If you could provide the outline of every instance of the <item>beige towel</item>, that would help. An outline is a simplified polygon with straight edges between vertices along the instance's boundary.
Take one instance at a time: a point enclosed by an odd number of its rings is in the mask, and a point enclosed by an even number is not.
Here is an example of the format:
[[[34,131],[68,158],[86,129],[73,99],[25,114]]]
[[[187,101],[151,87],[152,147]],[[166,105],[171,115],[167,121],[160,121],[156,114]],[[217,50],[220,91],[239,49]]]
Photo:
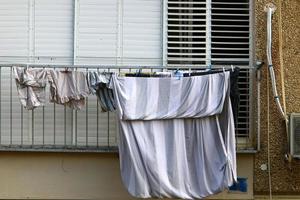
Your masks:
[[[87,83],[85,74],[83,72],[73,71],[62,71],[48,70],[48,78],[50,85],[50,102],[53,102],[59,104],[66,105],[74,109],[82,109],[85,105],[85,99],[89,94],[89,89]]]

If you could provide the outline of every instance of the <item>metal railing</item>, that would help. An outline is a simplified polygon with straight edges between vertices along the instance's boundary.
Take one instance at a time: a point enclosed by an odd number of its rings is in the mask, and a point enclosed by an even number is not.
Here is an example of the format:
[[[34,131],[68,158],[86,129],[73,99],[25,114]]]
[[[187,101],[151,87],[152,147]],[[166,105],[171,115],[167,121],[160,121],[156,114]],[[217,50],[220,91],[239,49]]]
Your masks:
[[[118,139],[118,126],[114,112],[101,112],[100,106],[95,95],[91,95],[87,98],[85,107],[81,110],[74,110],[64,106],[48,102],[43,106],[29,111],[21,106],[19,99],[11,65],[0,65],[0,151],[56,151],[63,152],[67,151],[74,152],[116,152]],[[243,114],[239,120],[236,134],[238,145],[249,147],[253,147],[253,143],[250,128],[250,124],[249,115],[250,111],[249,106],[249,86],[249,77],[241,78],[243,87],[244,87],[241,100],[243,109],[241,111]],[[139,67],[134,68],[128,67],[112,67],[106,68],[71,66],[73,70],[88,72],[89,71],[96,71],[131,72],[136,71]],[[143,71],[152,72],[156,70],[163,71],[162,67],[144,67]],[[32,65],[35,67],[53,68],[58,71],[66,66],[48,66]],[[46,87],[46,101],[49,94],[49,86]],[[243,76],[249,76],[246,68]]]

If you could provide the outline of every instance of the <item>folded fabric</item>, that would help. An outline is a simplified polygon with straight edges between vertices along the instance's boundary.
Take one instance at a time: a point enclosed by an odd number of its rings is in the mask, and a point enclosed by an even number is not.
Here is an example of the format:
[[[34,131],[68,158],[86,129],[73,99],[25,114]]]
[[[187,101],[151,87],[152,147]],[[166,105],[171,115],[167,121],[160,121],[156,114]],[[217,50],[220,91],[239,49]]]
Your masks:
[[[46,70],[42,69],[27,68],[13,67],[13,71],[15,78],[17,89],[21,104],[26,108],[26,109],[31,110],[39,106],[44,106],[45,102],[45,89],[47,81],[46,74],[47,76]]]
[[[87,74],[87,82],[91,93],[97,95],[100,104],[101,110],[102,112],[113,111],[115,110],[115,106],[113,93],[112,89],[108,88],[112,75],[112,73],[106,72],[90,72],[88,73]]]
[[[52,102],[68,106],[71,108],[76,109],[82,109],[85,105],[85,99],[89,94],[89,89],[87,83],[85,74],[83,72],[75,71],[64,71],[48,70],[48,78],[50,85],[50,102]]]
[[[229,95],[229,87],[230,83],[229,72],[216,74],[190,77],[174,78],[141,78],[113,76],[110,86],[114,91],[120,127],[119,149],[121,174],[123,182],[130,194],[138,198],[163,197],[188,199],[201,198],[220,192],[232,185],[236,180],[236,165],[234,123]]]

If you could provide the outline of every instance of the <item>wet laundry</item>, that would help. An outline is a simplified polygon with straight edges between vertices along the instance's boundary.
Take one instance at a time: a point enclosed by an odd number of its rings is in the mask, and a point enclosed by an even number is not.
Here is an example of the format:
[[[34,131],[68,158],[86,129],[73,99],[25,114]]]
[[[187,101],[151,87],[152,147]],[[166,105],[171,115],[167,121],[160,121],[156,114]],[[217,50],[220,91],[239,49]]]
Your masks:
[[[110,81],[111,81],[112,73],[106,72],[90,72],[88,73],[87,74],[87,82],[90,90],[92,94],[96,95],[100,104],[101,110],[103,112],[114,111],[115,109],[115,105],[113,93],[112,89],[108,88]]]
[[[26,109],[31,110],[35,108],[40,106],[44,106],[46,97],[45,99],[46,94],[45,90],[47,81],[47,73],[45,69],[25,68],[17,67],[13,67],[13,71],[15,78],[18,93],[19,97],[21,103]]]
[[[234,122],[230,100],[230,72],[226,72],[200,76],[184,77],[177,79],[176,77],[164,78],[119,77],[114,74],[110,86],[114,92],[120,128],[119,145],[120,164],[123,183],[131,195],[141,198],[158,197],[181,198],[185,199],[202,198],[222,191],[232,185],[236,180],[236,162]]]
[[[48,78],[50,85],[50,102],[54,102],[53,103],[65,105],[71,108],[76,109],[82,109],[85,105],[86,98],[89,94],[90,92],[87,84],[85,72],[75,71],[64,71],[48,70]]]

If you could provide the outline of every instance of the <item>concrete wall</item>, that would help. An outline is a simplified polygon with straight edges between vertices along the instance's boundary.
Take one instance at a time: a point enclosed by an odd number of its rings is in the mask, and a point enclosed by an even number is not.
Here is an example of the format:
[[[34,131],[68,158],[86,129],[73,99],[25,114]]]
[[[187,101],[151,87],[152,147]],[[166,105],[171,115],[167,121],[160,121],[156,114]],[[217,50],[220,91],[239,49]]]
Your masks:
[[[119,165],[117,154],[108,154],[100,153],[96,154],[80,153],[48,153],[10,152],[8,153],[0,153],[0,199],[101,199],[105,200],[112,199],[121,199],[119,200],[133,199],[128,195],[126,190],[121,183]],[[240,155],[238,158],[238,174],[243,177],[247,177],[249,186],[248,192],[244,194],[238,193],[232,193],[228,197],[225,192],[213,198],[241,199],[242,198],[251,199],[253,195],[253,156],[249,155]]]
[[[285,81],[287,108],[287,113],[296,112],[300,112],[300,24],[300,0],[281,0],[282,4],[283,38],[283,50]],[[287,146],[285,128],[272,98],[270,96],[270,146],[272,189],[275,194],[300,194],[300,161],[294,160],[290,167],[284,159],[284,155]],[[262,70],[261,107],[262,108],[261,115],[261,152],[257,153],[255,157],[255,176],[254,180],[255,190],[255,194],[265,194],[269,191],[268,182],[268,172],[260,169],[260,166],[267,163],[267,92],[268,88],[267,84],[269,83],[269,92],[271,93],[269,78],[267,76],[267,68],[265,64]],[[266,55],[265,51],[266,41],[266,14],[263,9],[266,3],[272,2],[276,5],[278,0],[256,0],[256,52],[257,58],[265,61]],[[273,60],[277,78],[277,85],[281,95],[280,73],[279,68],[278,45],[278,10],[274,14],[273,41]]]

